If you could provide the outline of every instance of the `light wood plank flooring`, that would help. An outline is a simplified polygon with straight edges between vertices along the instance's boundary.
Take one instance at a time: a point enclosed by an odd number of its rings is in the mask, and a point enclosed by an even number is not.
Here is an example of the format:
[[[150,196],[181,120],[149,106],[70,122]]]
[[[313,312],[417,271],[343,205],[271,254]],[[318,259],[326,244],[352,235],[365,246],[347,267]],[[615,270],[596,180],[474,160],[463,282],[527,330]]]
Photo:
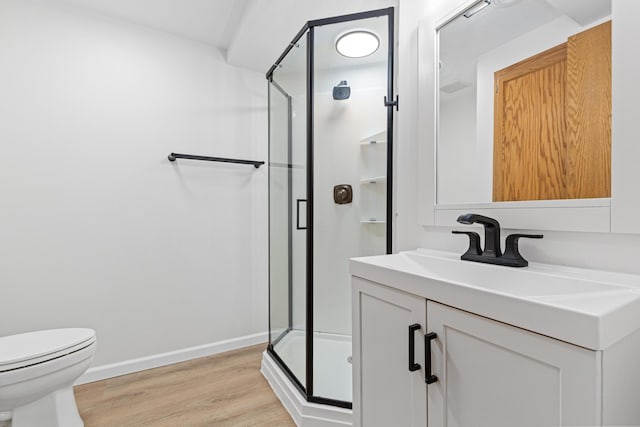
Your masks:
[[[79,386],[75,388],[77,404],[86,427],[114,427],[141,426],[168,427],[249,426],[296,427],[293,422],[259,371],[264,344],[226,353]]]

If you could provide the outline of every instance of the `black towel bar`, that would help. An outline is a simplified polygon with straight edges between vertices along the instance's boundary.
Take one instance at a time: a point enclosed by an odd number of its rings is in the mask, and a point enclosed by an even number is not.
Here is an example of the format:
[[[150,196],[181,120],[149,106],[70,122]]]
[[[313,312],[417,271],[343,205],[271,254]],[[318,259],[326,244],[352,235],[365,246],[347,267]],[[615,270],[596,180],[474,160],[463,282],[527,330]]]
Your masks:
[[[168,157],[169,160],[173,162],[177,159],[185,159],[207,161],[220,162],[231,163],[244,164],[248,164],[252,165],[256,168],[258,168],[266,162],[262,161],[258,161],[238,159],[225,158],[194,155],[174,153],[171,153]]]

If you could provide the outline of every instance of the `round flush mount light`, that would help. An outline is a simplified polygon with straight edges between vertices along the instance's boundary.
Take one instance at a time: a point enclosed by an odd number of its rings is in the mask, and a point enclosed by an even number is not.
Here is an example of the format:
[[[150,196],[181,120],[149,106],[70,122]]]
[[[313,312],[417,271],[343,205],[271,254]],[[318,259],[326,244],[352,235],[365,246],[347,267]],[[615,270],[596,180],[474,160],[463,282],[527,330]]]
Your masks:
[[[343,56],[351,58],[359,58],[368,56],[377,51],[380,45],[379,37],[373,32],[365,30],[354,30],[343,34],[336,40],[336,50]]]

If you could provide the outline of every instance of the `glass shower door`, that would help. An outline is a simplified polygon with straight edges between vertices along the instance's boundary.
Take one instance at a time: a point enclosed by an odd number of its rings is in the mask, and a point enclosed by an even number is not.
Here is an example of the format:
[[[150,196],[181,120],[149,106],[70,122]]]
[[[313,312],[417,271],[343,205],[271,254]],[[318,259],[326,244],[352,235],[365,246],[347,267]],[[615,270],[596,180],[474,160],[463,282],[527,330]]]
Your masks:
[[[306,116],[306,41],[304,36],[288,53],[269,80],[269,182],[270,302],[270,346],[272,353],[281,360],[300,387],[306,389],[306,253],[307,249],[306,228],[307,221]]]
[[[391,108],[385,104],[385,99],[392,99],[391,51],[392,15],[383,13],[355,20],[329,19],[313,29],[312,95],[313,135],[312,143],[313,157],[312,173],[313,181],[313,272],[312,276],[313,294],[313,340],[310,348],[313,371],[312,383],[308,385],[315,398],[344,405],[352,401],[351,342],[351,282],[349,258],[386,254],[390,243],[389,199],[391,179],[389,156],[392,134]],[[368,52],[339,53],[339,40],[354,35],[371,37],[373,45]],[[345,201],[335,195],[344,187],[351,196]],[[368,46],[357,43],[359,48]]]

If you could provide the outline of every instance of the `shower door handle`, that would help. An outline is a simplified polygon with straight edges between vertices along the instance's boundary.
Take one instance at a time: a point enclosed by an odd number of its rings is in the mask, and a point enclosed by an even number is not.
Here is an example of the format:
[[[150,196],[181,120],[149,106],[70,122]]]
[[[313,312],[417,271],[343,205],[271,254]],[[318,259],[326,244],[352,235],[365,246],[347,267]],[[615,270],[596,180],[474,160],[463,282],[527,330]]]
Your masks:
[[[385,107],[395,107],[397,112],[399,109],[399,97],[397,94],[395,100],[389,102],[386,96],[384,98],[384,103]]]
[[[301,202],[307,203],[307,199],[297,199],[296,202],[296,229],[299,230],[305,230],[307,229],[306,224],[304,227],[300,225],[300,206]]]

